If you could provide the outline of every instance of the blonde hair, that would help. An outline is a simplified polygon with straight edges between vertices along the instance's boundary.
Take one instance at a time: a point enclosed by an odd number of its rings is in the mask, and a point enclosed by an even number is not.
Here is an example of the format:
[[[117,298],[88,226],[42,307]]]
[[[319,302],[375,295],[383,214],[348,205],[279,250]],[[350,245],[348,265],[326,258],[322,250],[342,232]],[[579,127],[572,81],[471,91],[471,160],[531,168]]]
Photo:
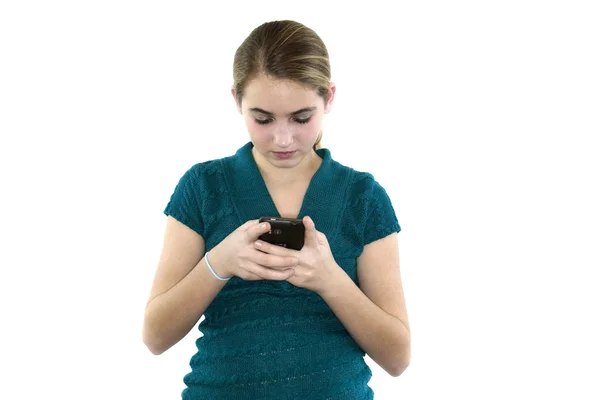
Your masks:
[[[254,29],[238,48],[234,56],[233,71],[233,87],[236,93],[238,104],[241,104],[245,88],[249,81],[262,74],[279,79],[294,81],[312,88],[322,97],[325,104],[329,100],[331,75],[328,50],[322,40],[313,30],[298,22],[288,20],[266,22]],[[322,129],[313,147],[316,149],[321,148]]]

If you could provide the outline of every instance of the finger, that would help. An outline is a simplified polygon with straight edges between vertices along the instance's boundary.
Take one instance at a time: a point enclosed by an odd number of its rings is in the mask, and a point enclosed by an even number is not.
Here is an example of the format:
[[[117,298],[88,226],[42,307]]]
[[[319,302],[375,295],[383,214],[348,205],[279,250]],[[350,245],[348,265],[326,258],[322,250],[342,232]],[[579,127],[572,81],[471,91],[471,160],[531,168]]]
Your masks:
[[[318,235],[317,237],[318,232],[315,225],[313,220],[308,216],[303,217],[303,223],[305,227],[305,242],[307,243],[318,244]]]
[[[265,253],[261,251],[253,252],[252,261],[258,265],[270,268],[279,270],[289,268],[298,265],[298,260],[296,257],[286,256],[282,256]]]
[[[247,267],[247,272],[248,272],[267,280],[286,280],[290,278],[294,274],[294,270],[292,269],[278,270],[262,266],[255,263],[249,263]]]
[[[254,242],[254,247],[259,250],[266,253],[278,256],[285,257],[296,257],[297,250],[289,249],[282,246],[272,244],[259,239]]]
[[[264,222],[259,224],[255,224],[254,226],[250,226],[246,231],[246,237],[248,241],[252,241],[256,240],[259,236],[267,232],[271,229],[269,224],[268,222]]]
[[[247,221],[238,228],[238,230],[245,231],[249,229],[252,226],[257,224],[259,220],[255,219],[256,220],[249,220]]]
[[[318,242],[322,245],[328,245],[328,241],[326,235],[321,232],[317,232],[317,236]]]
[[[242,279],[246,280],[247,281],[252,281],[263,280],[263,278],[247,270],[243,270],[243,272],[240,272],[238,276]]]

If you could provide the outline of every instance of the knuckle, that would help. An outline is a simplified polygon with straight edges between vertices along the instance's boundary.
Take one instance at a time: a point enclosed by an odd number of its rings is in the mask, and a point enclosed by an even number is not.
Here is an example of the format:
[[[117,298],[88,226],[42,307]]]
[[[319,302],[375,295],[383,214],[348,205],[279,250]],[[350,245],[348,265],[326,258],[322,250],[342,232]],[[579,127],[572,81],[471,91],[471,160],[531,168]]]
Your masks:
[[[274,273],[273,275],[273,279],[276,280],[283,280],[287,279],[288,275],[289,274],[282,272],[278,272],[280,273]]]
[[[273,269],[277,269],[281,268],[284,265],[278,256],[272,256],[272,258],[270,258],[269,264],[268,266]]]
[[[258,258],[259,264],[267,266],[269,266],[271,262],[271,258],[268,254],[260,252],[258,256]]]
[[[272,268],[278,268],[285,267],[286,265],[286,260],[279,256],[272,256],[271,263]]]
[[[287,268],[297,265],[296,258],[294,257],[286,257],[282,259],[280,263],[281,266]]]
[[[247,273],[246,276],[247,276],[246,280],[253,281],[259,280],[261,278],[256,275],[252,273]]]

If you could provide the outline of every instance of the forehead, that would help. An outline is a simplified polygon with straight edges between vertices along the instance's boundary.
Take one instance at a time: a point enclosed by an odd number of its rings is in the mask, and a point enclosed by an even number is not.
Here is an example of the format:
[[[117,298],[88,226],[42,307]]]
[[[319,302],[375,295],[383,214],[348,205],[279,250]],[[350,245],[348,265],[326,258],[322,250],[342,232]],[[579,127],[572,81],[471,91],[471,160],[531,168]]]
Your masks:
[[[310,106],[319,106],[319,103],[323,103],[321,98],[314,89],[302,85],[296,82],[271,78],[261,75],[247,84],[244,94],[244,108],[258,107],[276,114],[286,114]]]

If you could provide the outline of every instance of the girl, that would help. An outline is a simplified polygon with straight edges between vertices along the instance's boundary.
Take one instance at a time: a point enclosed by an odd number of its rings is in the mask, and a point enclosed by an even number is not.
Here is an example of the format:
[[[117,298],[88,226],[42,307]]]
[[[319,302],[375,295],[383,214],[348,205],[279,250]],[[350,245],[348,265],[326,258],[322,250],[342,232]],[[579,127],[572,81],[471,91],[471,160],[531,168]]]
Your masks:
[[[196,341],[198,351],[190,360],[191,371],[184,378],[183,399],[372,399],[374,394],[368,383],[372,374],[364,360],[365,352],[392,376],[400,376],[410,362],[410,332],[400,276],[397,237],[400,227],[387,192],[369,173],[356,171],[335,161],[328,149],[320,147],[323,114],[330,112],[336,89],[330,78],[328,51],[316,32],[295,21],[272,21],[255,28],[235,53],[232,95],[248,129],[250,140],[232,156],[198,163],[183,174],[164,211],[168,218],[163,248],[144,316],[143,341],[152,353],[161,354],[183,338],[204,315],[198,329],[204,334]],[[304,245],[299,251],[270,244],[258,238],[270,230],[270,224],[257,222],[261,216],[300,218],[305,228]]]

